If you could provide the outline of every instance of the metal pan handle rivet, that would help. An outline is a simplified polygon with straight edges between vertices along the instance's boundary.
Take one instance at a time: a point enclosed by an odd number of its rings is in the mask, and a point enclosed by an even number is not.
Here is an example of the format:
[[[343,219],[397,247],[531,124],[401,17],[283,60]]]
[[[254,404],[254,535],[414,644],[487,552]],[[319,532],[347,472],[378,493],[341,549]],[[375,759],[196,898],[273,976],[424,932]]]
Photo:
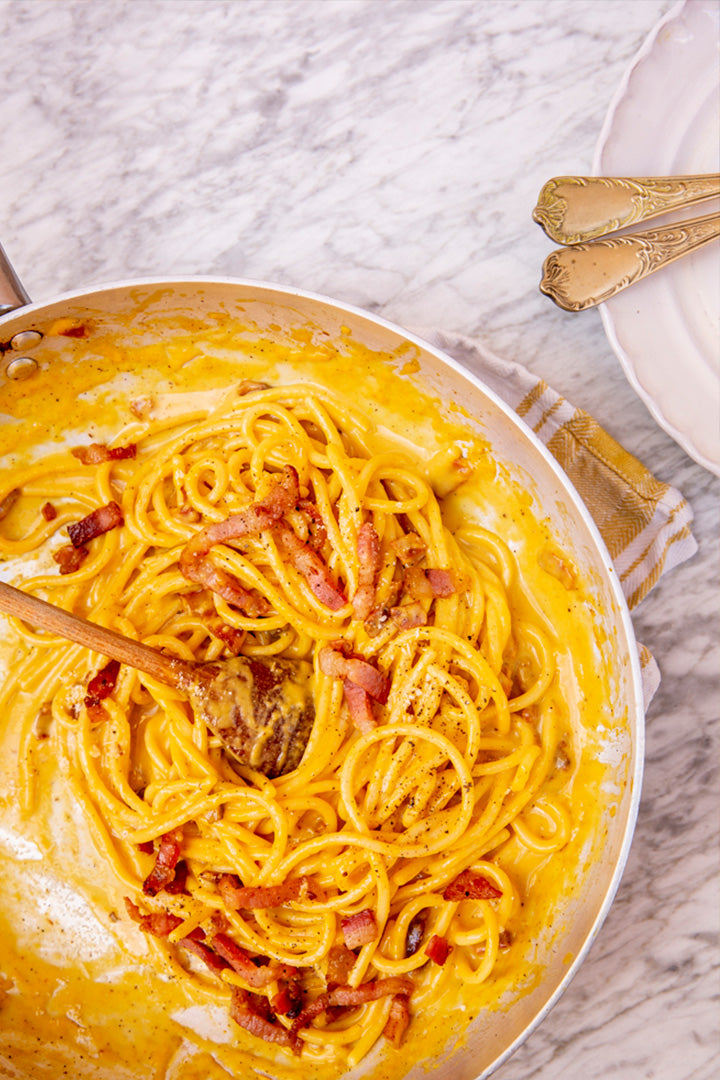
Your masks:
[[[38,367],[37,361],[30,357],[25,356],[15,358],[8,363],[6,370],[6,377],[17,382],[29,378],[37,371]]]
[[[39,331],[31,330],[17,332],[11,339],[10,342],[12,349],[19,351],[30,349],[41,341],[44,336]]]

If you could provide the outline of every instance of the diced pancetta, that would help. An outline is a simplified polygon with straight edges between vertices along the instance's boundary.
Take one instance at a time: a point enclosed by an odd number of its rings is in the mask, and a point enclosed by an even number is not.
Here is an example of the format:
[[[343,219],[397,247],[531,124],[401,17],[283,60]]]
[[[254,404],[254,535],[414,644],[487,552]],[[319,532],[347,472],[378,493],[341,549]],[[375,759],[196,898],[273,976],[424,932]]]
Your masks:
[[[365,690],[372,698],[382,704],[386,703],[389,690],[389,681],[385,675],[369,662],[346,651],[343,643],[323,647],[318,654],[319,667],[323,673],[332,677],[346,679]]]
[[[76,549],[85,545],[95,538],[122,524],[124,520],[120,506],[116,502],[112,501],[94,510],[79,521],[68,526],[68,532],[71,542]]]
[[[502,891],[481,875],[474,873],[468,868],[447,885],[443,893],[443,898],[450,901],[458,901],[466,899],[496,899],[502,896]]]
[[[383,1030],[384,1036],[398,1048],[401,1044],[406,1030],[409,1024],[410,1019],[409,1000],[406,994],[397,994],[393,996],[387,1021]]]
[[[454,594],[457,590],[452,572],[446,569],[434,568],[428,568],[425,573],[434,597],[441,598],[446,598]]]
[[[213,546],[228,541],[255,535],[269,528],[295,506],[299,497],[299,486],[297,470],[288,465],[275,481],[273,485],[264,497],[255,501],[243,510],[219,522],[215,522],[196,533],[185,547],[180,559],[180,567],[185,576],[194,561],[207,555]]]
[[[88,682],[87,693],[84,702],[87,707],[96,705],[109,696],[115,688],[120,668],[119,661],[112,659]]]
[[[186,579],[206,587],[253,618],[266,614],[269,610],[269,605],[265,597],[259,596],[246,589],[237,578],[220,568],[213,565],[209,558],[211,548],[220,543],[255,535],[273,526],[283,515],[294,507],[299,497],[298,474],[292,466],[286,466],[268,493],[242,511],[220,522],[216,522],[198,531],[184,548],[179,561],[179,568]]]
[[[153,869],[143,882],[143,891],[146,895],[154,896],[168,884],[174,880],[176,867],[180,855],[182,839],[182,830],[177,829],[164,834],[161,839]]]
[[[277,975],[275,968],[267,964],[263,965],[256,965],[248,952],[240,946],[224,933],[216,933],[212,940],[214,950],[221,957],[251,986],[256,989],[263,988],[276,979]]]
[[[71,454],[75,457],[84,465],[92,465],[114,460],[135,459],[137,450],[136,444],[127,444],[126,446],[111,448],[104,444],[93,443],[88,446],[75,447],[71,450]]]
[[[302,499],[298,501],[297,508],[306,518],[308,527],[308,543],[314,550],[319,551],[327,539],[327,531],[325,523],[321,513],[319,509],[315,503],[308,499]]]
[[[440,966],[444,965],[452,948],[447,939],[439,935],[433,935],[425,949],[425,952],[429,959]]]
[[[67,574],[77,571],[89,554],[89,550],[86,546],[74,547],[72,544],[64,545],[52,554],[54,560],[59,566],[61,576]]]
[[[290,528],[276,526],[274,531],[281,553],[306,580],[311,590],[318,600],[333,612],[345,606],[347,599],[333,579],[328,566],[310,544],[300,540]]]
[[[401,994],[409,998],[413,988],[412,980],[405,976],[392,976],[384,979],[373,980],[356,987],[346,985],[336,987],[322,994],[308,1006],[306,1006],[295,1020],[290,1031],[290,1037],[296,1045],[299,1043],[298,1032],[316,1017],[330,1008],[337,1006],[349,1008],[356,1007],[389,995]]]
[[[154,912],[147,914],[142,914],[137,906],[129,898],[125,897],[124,902],[129,917],[140,926],[143,931],[159,938],[165,938],[182,923],[183,919],[169,912]]]
[[[403,535],[392,542],[391,547],[397,556],[402,565],[407,568],[415,565],[423,558],[427,550],[427,546],[417,533],[411,532]]]
[[[302,1012],[303,998],[300,988],[299,982],[297,978],[289,981],[285,979],[278,979],[278,990],[271,1002],[272,1009],[276,1014],[285,1016],[293,1020]]]
[[[356,618],[363,621],[368,617],[373,608],[375,601],[376,582],[380,567],[380,543],[376,529],[371,521],[365,521],[358,530],[357,549],[359,568],[358,585],[352,599],[353,612]]]
[[[403,582],[403,592],[414,600],[418,601],[449,597],[458,590],[452,572],[446,569],[434,568],[425,569],[414,565],[405,571]]]
[[[349,950],[359,948],[376,939],[378,931],[376,919],[371,909],[365,909],[341,920],[341,927],[345,944]]]
[[[357,956],[345,944],[338,944],[331,947],[328,954],[328,962],[326,978],[328,984],[346,984],[350,973],[356,962]]]
[[[233,910],[242,910],[263,909],[277,907],[287,902],[307,898],[314,898],[315,892],[311,882],[307,877],[294,878],[279,885],[247,887],[242,885],[235,874],[222,874],[218,881],[218,889],[225,904]]]
[[[412,601],[409,603],[391,608],[389,613],[392,621],[397,628],[401,630],[409,629],[427,624],[427,614],[425,609],[419,601]]]
[[[263,1040],[292,1048],[294,1053],[300,1053],[301,1047],[297,1038],[293,1039],[289,1031],[280,1024],[269,1018],[266,999],[238,987],[232,987],[232,997],[230,1009],[230,1016],[241,1027]]]
[[[189,936],[182,939],[179,943],[182,947],[203,961],[208,968],[216,974],[219,974],[230,966],[227,961],[203,941],[193,937]]]
[[[378,725],[374,715],[371,696],[364,689],[345,677],[343,681],[343,693],[353,725],[362,733],[366,733]]]

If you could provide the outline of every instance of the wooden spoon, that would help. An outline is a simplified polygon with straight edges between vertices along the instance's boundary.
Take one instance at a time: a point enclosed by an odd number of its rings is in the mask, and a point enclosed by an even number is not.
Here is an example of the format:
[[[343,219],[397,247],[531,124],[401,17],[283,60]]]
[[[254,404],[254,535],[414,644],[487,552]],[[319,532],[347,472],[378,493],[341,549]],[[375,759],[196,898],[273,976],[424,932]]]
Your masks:
[[[270,777],[282,775],[297,767],[307,744],[315,717],[312,690],[313,666],[307,662],[242,656],[211,662],[190,662],[166,655],[148,646],[86,620],[0,581],[0,611],[20,618],[31,624],[126,664],[186,693],[194,714],[222,739],[226,747],[238,761]]]

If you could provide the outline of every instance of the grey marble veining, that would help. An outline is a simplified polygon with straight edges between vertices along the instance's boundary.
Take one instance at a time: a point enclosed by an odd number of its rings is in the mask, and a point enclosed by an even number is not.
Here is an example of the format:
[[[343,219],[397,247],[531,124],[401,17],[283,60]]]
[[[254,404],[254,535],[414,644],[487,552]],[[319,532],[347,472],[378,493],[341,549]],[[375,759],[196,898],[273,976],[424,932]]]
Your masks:
[[[33,299],[103,281],[142,275],[218,274],[243,276],[300,286],[365,307],[405,326],[430,325],[479,336],[491,350],[524,363],[589,412],[661,477],[683,490],[694,510],[699,553],[661,582],[634,615],[637,632],[658,660],[664,678],[648,714],[646,773],[636,837],[615,904],[585,964],[551,1015],[497,1074],[499,1080],[709,1080],[720,1073],[718,989],[718,741],[720,733],[719,481],[697,465],[659,428],[626,382],[595,310],[569,317],[538,292],[540,266],[551,245],[529,217],[541,184],[553,174],[588,172],[606,110],[629,61],[671,0],[158,0],[0,0],[0,237]]]

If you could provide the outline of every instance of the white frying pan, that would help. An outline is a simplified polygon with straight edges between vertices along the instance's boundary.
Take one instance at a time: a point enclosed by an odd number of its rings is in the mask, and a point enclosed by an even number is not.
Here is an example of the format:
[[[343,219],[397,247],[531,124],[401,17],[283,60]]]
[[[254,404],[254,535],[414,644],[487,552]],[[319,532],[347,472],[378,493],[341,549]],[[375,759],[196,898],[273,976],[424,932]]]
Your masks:
[[[544,1018],[578,969],[607,914],[627,858],[640,795],[644,740],[642,693],[636,647],[629,615],[609,555],[587,510],[558,464],[523,423],[495,394],[451,358],[382,319],[327,298],[296,290],[238,279],[135,280],[69,293],[42,304],[32,304],[0,249],[0,333],[0,414],[7,380],[23,379],[28,394],[36,394],[35,375],[52,362],[53,351],[42,334],[56,319],[66,316],[112,332],[121,346],[124,340],[170,340],[181,319],[193,318],[200,334],[205,323],[217,325],[218,312],[251,323],[266,335],[283,340],[290,326],[322,326],[334,340],[340,338],[341,327],[348,327],[354,339],[371,349],[392,352],[407,341],[417,347],[421,380],[447,404],[456,403],[473,416],[480,435],[491,443],[494,454],[530,492],[538,515],[549,519],[558,543],[567,551],[591,590],[611,660],[613,675],[609,715],[626,718],[627,739],[611,780],[616,790],[592,852],[589,869],[579,873],[577,893],[562,914],[562,929],[552,942],[540,946],[545,973],[534,987],[500,1010],[483,1013],[475,1020],[461,1049],[431,1072],[439,1080],[478,1080],[488,1076]],[[409,1066],[408,1077],[427,1077],[426,1065]],[[70,337],[65,348],[75,348]]]

